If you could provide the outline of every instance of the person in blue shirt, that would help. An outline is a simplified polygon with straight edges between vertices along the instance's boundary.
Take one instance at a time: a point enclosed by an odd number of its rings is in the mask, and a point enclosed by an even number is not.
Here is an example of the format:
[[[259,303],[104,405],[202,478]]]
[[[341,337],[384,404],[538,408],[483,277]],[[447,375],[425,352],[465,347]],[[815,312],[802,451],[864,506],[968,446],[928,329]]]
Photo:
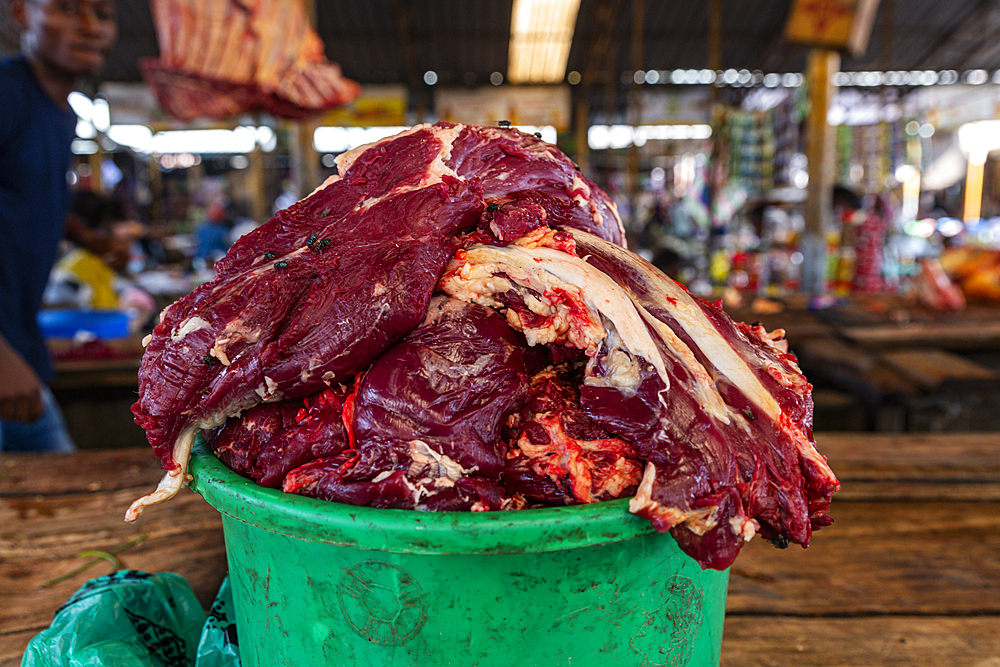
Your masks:
[[[68,173],[77,118],[68,104],[68,97],[82,78],[97,74],[118,34],[114,0],[9,0],[12,14],[21,28],[21,54],[0,62],[0,451],[72,451],[73,447],[54,399],[46,386],[53,372],[37,318],[45,286],[66,226],[69,197]]]

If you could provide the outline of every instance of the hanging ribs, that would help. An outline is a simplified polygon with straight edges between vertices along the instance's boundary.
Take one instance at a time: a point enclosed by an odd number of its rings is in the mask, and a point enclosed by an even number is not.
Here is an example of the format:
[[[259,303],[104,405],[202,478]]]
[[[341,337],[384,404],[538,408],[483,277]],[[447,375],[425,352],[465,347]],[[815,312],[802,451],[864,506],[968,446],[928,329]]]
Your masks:
[[[358,83],[344,78],[338,65],[326,59],[322,41],[311,27],[301,3],[276,0],[152,0],[151,5],[160,48],[159,59],[146,58],[139,61],[142,71],[163,109],[179,120],[202,118],[226,119],[241,113],[263,110],[284,118],[303,119],[350,102],[361,92]]]

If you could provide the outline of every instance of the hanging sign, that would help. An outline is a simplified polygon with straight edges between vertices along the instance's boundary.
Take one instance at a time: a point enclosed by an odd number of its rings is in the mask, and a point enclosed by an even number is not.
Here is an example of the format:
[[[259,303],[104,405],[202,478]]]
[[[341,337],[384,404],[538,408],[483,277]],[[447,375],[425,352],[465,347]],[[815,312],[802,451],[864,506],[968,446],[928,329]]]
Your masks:
[[[835,49],[847,49],[855,58],[863,55],[867,47],[871,29],[878,6],[878,0],[794,0],[785,28],[785,38],[792,42]]]
[[[568,86],[508,86],[442,89],[435,91],[435,107],[441,120],[470,124],[495,125],[502,120],[507,120],[514,125],[553,126],[559,131],[568,130],[570,123],[570,92]]]
[[[406,88],[401,85],[366,85],[362,87],[360,95],[351,103],[325,112],[318,120],[318,125],[356,127],[369,127],[402,126],[407,125],[406,118],[408,99]]]

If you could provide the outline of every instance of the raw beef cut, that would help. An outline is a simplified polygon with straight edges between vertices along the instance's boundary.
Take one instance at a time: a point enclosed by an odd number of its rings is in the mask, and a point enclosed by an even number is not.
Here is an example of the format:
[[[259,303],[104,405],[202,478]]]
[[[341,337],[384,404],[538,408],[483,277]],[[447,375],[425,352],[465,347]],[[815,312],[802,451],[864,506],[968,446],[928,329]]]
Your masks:
[[[418,126],[395,137],[338,156],[339,173],[308,197],[281,212],[257,230],[242,237],[216,265],[217,277],[166,308],[148,340],[139,375],[139,397],[132,412],[168,473],[156,492],[134,502],[126,517],[133,521],[145,506],[172,497],[184,484],[191,447],[198,430],[215,428],[258,403],[301,398],[352,378],[423,321],[436,283],[455,250],[458,232],[502,227],[508,219],[486,202],[537,186],[546,191],[516,200],[531,202],[543,225],[550,209],[564,224],[586,229],[617,243],[624,239],[621,223],[606,194],[574,170],[573,163],[550,144],[516,130],[439,123],[433,126]]]
[[[533,376],[531,400],[517,413],[512,414],[508,421],[510,447],[503,475],[503,486],[510,494],[518,494],[527,501],[549,505],[564,505],[595,502],[634,494],[641,477],[643,466],[634,447],[595,423],[580,406],[580,389],[583,379],[583,363],[550,366]]]
[[[205,434],[218,458],[231,469],[268,487],[280,487],[285,477],[293,468],[313,460],[337,455],[349,448],[348,426],[344,423],[345,408],[350,415],[347,389],[338,385],[300,401],[283,401],[276,403],[262,403],[251,408],[237,418],[230,418],[224,425]]]
[[[242,475],[293,494],[381,508],[490,511],[630,498],[629,509],[661,532],[670,530],[683,550],[705,567],[725,569],[755,533],[777,544],[809,544],[813,530],[831,522],[826,510],[839,484],[813,441],[811,391],[782,335],[734,322],[716,305],[702,301],[624,247],[622,226],[609,199],[553,147],[517,130],[441,124],[416,128],[338,157],[339,176],[243,239],[216,265],[218,276],[165,310],[146,347],[134,413],[168,472],[157,491],[134,502],[125,518],[133,521],[146,506],[168,499],[185,484],[192,441],[201,429],[221,459]]]
[[[475,245],[457,253],[439,285],[447,294],[505,311],[508,319],[533,344],[565,344],[584,350],[589,358],[579,400],[587,417],[632,445],[646,466],[630,508],[662,531],[672,530],[682,548],[706,567],[725,569],[754,533],[776,542],[808,544],[813,529],[830,523],[826,511],[838,482],[812,441],[811,389],[789,353],[764,333],[733,322],[720,309],[695,298],[635,254],[582,232],[537,232],[505,247]]]
[[[362,377],[354,394],[351,418],[354,460],[344,457],[314,462],[292,471],[285,480],[283,490],[329,500],[382,507],[433,509],[501,509],[502,490],[498,485],[507,450],[500,437],[506,416],[526,403],[530,396],[531,373],[548,360],[545,348],[533,348],[496,313],[482,306],[439,297],[432,303],[424,323],[383,354]]]

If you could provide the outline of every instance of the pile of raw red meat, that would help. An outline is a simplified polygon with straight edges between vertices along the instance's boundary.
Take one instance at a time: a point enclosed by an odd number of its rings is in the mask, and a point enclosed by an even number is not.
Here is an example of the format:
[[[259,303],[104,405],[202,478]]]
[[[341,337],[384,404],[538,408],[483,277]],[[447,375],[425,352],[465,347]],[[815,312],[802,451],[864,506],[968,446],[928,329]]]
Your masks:
[[[630,496],[630,510],[673,536],[703,567],[726,568],[755,533],[779,544],[808,544],[812,530],[831,522],[826,512],[838,482],[812,440],[812,392],[780,334],[733,322],[718,306],[701,301],[624,247],[621,223],[610,200],[553,146],[515,129],[440,124],[413,129],[339,156],[339,176],[239,241],[217,265],[217,277],[167,308],[149,339],[140,372],[135,416],[168,472],[157,491],[135,502],[126,517],[133,521],[145,506],[170,498],[185,483],[192,442],[202,430],[218,457],[234,470],[265,485],[326,500],[384,508],[488,511],[583,503]]]

